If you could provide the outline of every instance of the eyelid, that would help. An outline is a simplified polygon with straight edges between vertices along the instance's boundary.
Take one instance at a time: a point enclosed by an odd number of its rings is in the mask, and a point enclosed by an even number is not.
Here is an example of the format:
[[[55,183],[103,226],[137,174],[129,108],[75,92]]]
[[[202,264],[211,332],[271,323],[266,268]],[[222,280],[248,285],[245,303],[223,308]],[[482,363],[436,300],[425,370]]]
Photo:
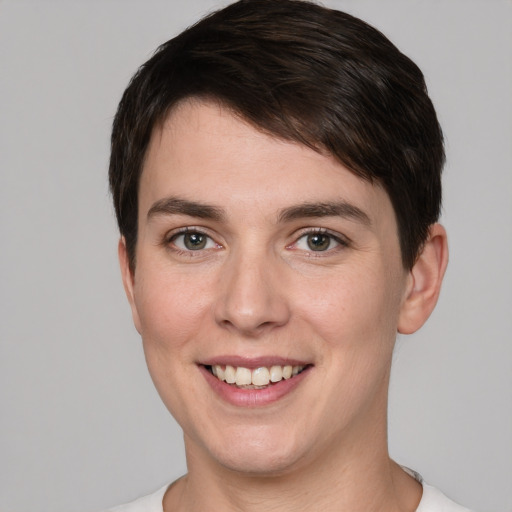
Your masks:
[[[334,240],[339,245],[333,248],[322,251],[306,251],[309,253],[317,253],[316,255],[320,256],[322,252],[328,254],[332,253],[338,249],[351,246],[351,240],[346,236],[338,232],[322,227],[308,227],[297,230],[293,236],[293,242],[286,246],[287,249],[293,249],[301,238],[309,235],[320,234],[328,236]],[[216,245],[216,249],[224,248],[223,244],[218,242],[215,236],[211,234],[209,229],[198,226],[182,226],[184,227],[174,228],[165,234],[162,241],[162,245],[169,246],[178,236],[189,233],[195,233],[206,236]],[[190,252],[194,251],[183,250],[176,246],[172,249],[175,251]],[[204,248],[202,251],[209,250]],[[200,250],[196,252],[202,252]]]
[[[306,252],[310,253],[315,253],[315,255],[320,256],[324,253],[324,255],[329,254],[333,252],[337,249],[349,247],[351,243],[350,239],[338,232],[333,231],[326,228],[318,227],[310,227],[308,228],[304,228],[295,233],[293,242],[286,247],[292,249],[297,245],[297,244],[300,239],[304,237],[309,235],[320,234],[328,236],[334,240],[339,245],[331,249],[328,249],[324,251],[316,251],[310,250]]]
[[[167,242],[173,238],[181,234],[192,233],[196,233],[207,236],[213,239],[213,237],[210,233],[208,229],[198,226],[184,226],[180,227],[174,228],[165,233],[164,238]]]
[[[190,233],[202,235],[208,238],[216,245],[216,249],[224,247],[223,245],[217,241],[213,235],[206,228],[197,226],[183,226],[185,227],[176,228],[171,230],[164,235],[162,243],[165,246],[169,247],[177,237],[185,234]],[[195,251],[185,250],[175,246],[171,249],[176,252],[192,253],[195,252],[203,252],[211,249],[212,248]]]

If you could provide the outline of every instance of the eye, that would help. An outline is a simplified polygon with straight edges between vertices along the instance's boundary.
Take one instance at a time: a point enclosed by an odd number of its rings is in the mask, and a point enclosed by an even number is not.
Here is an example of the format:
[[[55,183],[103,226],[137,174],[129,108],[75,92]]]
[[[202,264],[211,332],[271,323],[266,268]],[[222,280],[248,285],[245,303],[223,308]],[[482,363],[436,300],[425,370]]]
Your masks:
[[[304,251],[323,252],[337,248],[341,246],[346,246],[347,244],[337,237],[329,233],[316,231],[305,234],[298,239],[294,246],[295,249],[303,250]]]
[[[170,242],[177,248],[184,251],[198,251],[206,249],[210,249],[220,247],[207,235],[197,231],[188,231],[179,233],[171,237]]]

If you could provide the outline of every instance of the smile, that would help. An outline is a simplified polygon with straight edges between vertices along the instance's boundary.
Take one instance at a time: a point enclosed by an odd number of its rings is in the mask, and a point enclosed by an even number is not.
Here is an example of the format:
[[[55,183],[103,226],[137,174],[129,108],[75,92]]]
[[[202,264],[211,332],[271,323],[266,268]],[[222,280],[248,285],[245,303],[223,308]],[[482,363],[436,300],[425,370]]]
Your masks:
[[[298,365],[294,366],[290,365],[275,365],[268,367],[262,366],[252,370],[241,366],[236,367],[229,365],[212,365],[206,367],[215,377],[221,381],[243,389],[262,389],[281,381],[290,379],[301,373],[307,367],[304,365]]]

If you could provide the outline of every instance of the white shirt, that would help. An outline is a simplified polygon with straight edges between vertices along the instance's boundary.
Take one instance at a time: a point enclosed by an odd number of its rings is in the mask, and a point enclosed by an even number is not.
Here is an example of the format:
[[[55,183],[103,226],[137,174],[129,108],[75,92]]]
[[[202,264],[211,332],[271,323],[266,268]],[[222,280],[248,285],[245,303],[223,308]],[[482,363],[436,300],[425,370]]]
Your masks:
[[[420,481],[423,487],[423,492],[422,497],[416,512],[471,512],[470,510],[459,505],[453,502],[437,489]],[[105,512],[163,512],[163,497],[169,485],[168,484],[154,493],[140,498],[130,503],[110,509]]]

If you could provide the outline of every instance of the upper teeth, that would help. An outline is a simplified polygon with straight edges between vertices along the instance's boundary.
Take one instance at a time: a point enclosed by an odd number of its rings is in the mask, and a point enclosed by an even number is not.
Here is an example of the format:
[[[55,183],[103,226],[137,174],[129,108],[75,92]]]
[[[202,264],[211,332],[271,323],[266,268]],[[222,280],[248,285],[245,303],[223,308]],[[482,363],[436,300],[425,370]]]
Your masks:
[[[297,374],[304,369],[304,366],[297,366],[287,365],[283,366],[277,365],[269,367],[260,367],[253,370],[243,367],[235,367],[228,365],[224,366],[218,365],[212,365],[211,369],[213,374],[219,379],[230,384],[235,384],[238,386],[250,385],[259,386],[267,386],[271,382],[275,383],[284,379],[288,379]]]

